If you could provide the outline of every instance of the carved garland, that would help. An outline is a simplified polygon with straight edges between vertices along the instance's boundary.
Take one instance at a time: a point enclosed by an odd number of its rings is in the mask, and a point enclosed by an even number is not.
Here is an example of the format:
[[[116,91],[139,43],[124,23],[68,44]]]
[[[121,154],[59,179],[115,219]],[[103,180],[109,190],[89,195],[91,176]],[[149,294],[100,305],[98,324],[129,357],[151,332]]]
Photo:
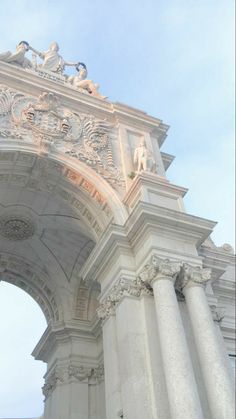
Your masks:
[[[101,383],[104,379],[104,365],[100,364],[95,367],[86,366],[81,364],[68,364],[70,365],[57,367],[46,376],[44,387],[43,385],[42,391],[45,397],[45,401],[49,397],[57,386],[61,384],[67,384],[75,380],[81,382],[91,385],[95,385]]]

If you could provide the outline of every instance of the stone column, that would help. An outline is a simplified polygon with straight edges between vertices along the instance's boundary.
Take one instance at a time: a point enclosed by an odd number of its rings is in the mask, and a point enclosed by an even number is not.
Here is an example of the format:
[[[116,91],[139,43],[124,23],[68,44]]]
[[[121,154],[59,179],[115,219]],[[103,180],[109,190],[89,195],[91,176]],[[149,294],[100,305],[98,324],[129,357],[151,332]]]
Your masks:
[[[116,309],[118,348],[123,409],[123,415],[125,419],[141,419],[146,418],[153,419],[157,419],[157,413],[153,403],[149,372],[148,355],[146,352],[146,339],[142,316],[142,308],[140,298],[140,290],[126,279],[122,279],[121,290],[118,295],[121,297]]]
[[[104,359],[105,381],[106,415],[107,419],[118,418],[119,411],[122,411],[121,397],[120,376],[118,360],[117,333],[116,328],[115,309],[115,305],[111,298],[107,298],[106,302],[102,303],[97,311],[98,315],[103,321],[103,347]]]
[[[180,270],[180,263],[172,262],[167,259],[165,260],[153,256],[150,266],[148,264],[140,275],[141,280],[145,283],[147,282],[151,284],[153,288],[161,349],[165,374],[166,382],[171,414],[171,419],[202,419],[203,416],[192,366],[181,317],[175,292],[174,285],[176,277]]]
[[[182,290],[186,300],[194,336],[206,389],[209,405],[213,419],[234,419],[234,399],[233,384],[228,367],[228,360],[225,351],[224,346],[220,343],[216,328],[213,321],[211,311],[207,301],[204,288],[206,284],[210,279],[211,273],[209,269],[203,269],[200,267],[193,267],[184,263],[179,276],[178,281],[181,285]]]
[[[149,336],[147,333],[144,317],[148,313],[144,313],[144,301],[140,298],[143,292],[150,295],[152,291],[147,285],[138,283],[134,276],[127,278],[121,277],[111,289],[109,295],[99,309],[100,316],[104,315],[112,310],[116,315],[111,317],[104,323],[104,354],[106,397],[110,415],[107,411],[107,418],[112,419],[118,417],[128,419],[162,419],[164,416],[157,412],[161,411],[161,406],[156,407],[154,391],[155,386],[153,381],[155,378],[152,373],[157,373],[150,370],[151,363],[150,356],[150,345],[148,344]],[[116,394],[113,390],[115,385],[114,375],[119,374],[122,405],[120,405],[119,411],[113,407],[118,406]],[[118,350],[118,360],[116,357],[116,349],[112,350],[111,336],[114,335],[116,329],[117,337],[116,341]],[[118,370],[113,376],[114,367]],[[113,399],[116,403],[111,403]]]

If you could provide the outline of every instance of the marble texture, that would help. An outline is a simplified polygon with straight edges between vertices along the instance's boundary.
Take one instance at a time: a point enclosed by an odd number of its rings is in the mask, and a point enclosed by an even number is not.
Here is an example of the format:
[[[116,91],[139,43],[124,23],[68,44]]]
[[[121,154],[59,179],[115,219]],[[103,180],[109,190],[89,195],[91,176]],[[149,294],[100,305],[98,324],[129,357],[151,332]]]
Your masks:
[[[45,400],[44,419],[191,419],[230,419],[233,413],[232,392],[228,354],[234,355],[234,256],[229,246],[216,247],[209,236],[217,223],[186,213],[183,200],[188,189],[170,183],[166,172],[174,157],[161,151],[169,127],[160,120],[123,104],[109,102],[94,95],[83,92],[67,80],[65,74],[50,69],[26,68],[24,60],[28,44],[21,44],[20,58],[11,53],[0,56],[0,280],[16,285],[31,295],[40,306],[49,325],[33,351],[34,358],[47,364],[43,393]]]

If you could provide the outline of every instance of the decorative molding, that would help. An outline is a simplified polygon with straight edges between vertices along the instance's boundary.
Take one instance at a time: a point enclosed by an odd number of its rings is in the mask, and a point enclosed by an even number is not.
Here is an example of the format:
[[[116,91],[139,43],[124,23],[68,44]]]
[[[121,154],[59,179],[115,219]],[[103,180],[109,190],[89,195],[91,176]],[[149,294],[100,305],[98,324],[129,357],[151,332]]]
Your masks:
[[[126,296],[133,297],[137,298],[144,294],[148,295],[152,295],[152,290],[149,284],[143,282],[139,277],[134,279],[128,279],[130,278],[121,277],[117,282],[111,289],[109,293],[99,306],[97,310],[98,317],[103,320],[105,320],[111,316],[115,315],[115,311],[117,306],[122,299]]]
[[[141,272],[140,271],[139,277],[142,282],[146,284],[152,285],[154,281],[161,279],[171,279],[174,283],[175,281],[177,276],[180,271],[181,266],[181,262],[170,261],[169,259],[163,259],[157,256],[158,255],[153,255],[149,264],[147,264]]]
[[[32,220],[27,217],[17,214],[16,215],[12,214],[9,215],[5,214],[0,217],[0,235],[9,240],[15,241],[24,240],[31,238],[34,234],[36,229],[36,225]]]
[[[2,85],[0,89],[0,136],[8,141],[16,140],[31,143],[37,146],[39,154],[45,154],[57,151],[68,155],[83,162],[100,175],[114,188],[124,188],[124,180],[118,168],[113,161],[111,138],[114,133],[114,126],[106,120],[102,120],[90,115],[75,113],[64,107],[57,96],[53,93],[43,92],[37,99],[31,96],[27,96],[17,91]]]
[[[221,324],[221,323],[224,318],[226,313],[226,309],[222,307],[218,307],[214,305],[210,306],[212,314],[213,320],[214,321],[219,324]]]
[[[202,268],[201,266],[192,266],[186,263],[183,263],[179,274],[177,278],[176,285],[176,289],[177,289],[181,292],[183,291],[185,287],[199,286],[204,287],[205,287],[207,283],[211,278],[211,270],[206,268]]]
[[[62,368],[55,368],[47,377],[44,385],[42,388],[43,395],[45,396],[45,400],[49,397],[58,385],[65,382],[65,370]]]
[[[96,366],[89,366],[81,364],[74,364],[70,363],[69,365],[59,366],[55,367],[49,374],[46,374],[45,383],[43,387],[42,386],[42,391],[45,397],[45,401],[52,393],[58,385],[63,384],[70,384],[74,380],[90,385],[94,385],[99,384],[104,380],[104,366],[102,363]]]

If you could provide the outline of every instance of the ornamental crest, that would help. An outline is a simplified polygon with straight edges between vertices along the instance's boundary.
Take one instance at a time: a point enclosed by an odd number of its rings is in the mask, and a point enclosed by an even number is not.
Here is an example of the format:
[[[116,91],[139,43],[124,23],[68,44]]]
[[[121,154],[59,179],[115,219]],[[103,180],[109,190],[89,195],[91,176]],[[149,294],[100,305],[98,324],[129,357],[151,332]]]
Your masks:
[[[111,141],[115,131],[115,127],[106,120],[100,120],[91,115],[87,115],[73,112],[61,105],[59,98],[54,93],[48,92],[43,92],[37,99],[23,94],[8,88],[4,86],[0,87],[0,141],[6,139],[10,141],[20,140],[28,143],[32,143],[36,145],[40,154],[54,152],[58,151],[69,155],[83,162],[97,172],[109,183],[115,188],[124,186],[124,181],[120,173],[113,160],[112,146]]]

